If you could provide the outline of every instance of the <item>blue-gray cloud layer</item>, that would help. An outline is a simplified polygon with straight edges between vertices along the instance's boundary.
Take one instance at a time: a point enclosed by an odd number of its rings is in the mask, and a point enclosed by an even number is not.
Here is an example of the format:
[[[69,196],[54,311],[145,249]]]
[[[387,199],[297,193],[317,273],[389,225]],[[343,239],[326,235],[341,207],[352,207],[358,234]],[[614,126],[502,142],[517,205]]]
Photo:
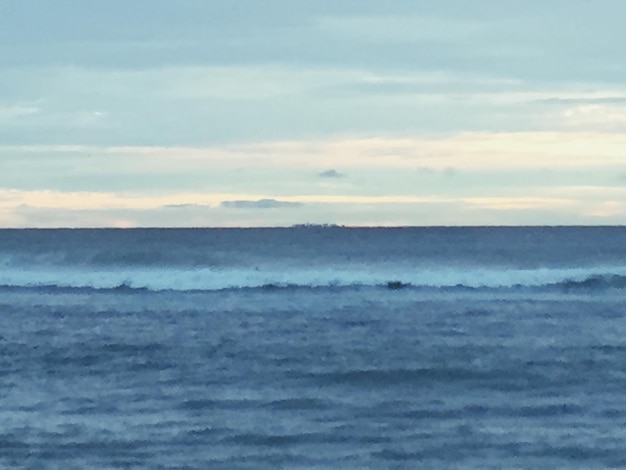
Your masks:
[[[273,63],[352,65],[369,68],[392,67],[397,69],[472,70],[481,74],[487,69],[508,75],[562,79],[571,78],[622,79],[625,65],[614,60],[622,56],[626,33],[623,27],[626,5],[622,0],[554,0],[547,2],[492,1],[488,0],[435,2],[419,0],[396,0],[389,2],[369,0],[346,0],[313,2],[306,0],[240,0],[232,2],[193,0],[174,2],[167,0],[123,0],[80,2],[69,0],[25,0],[18,2],[4,2],[0,8],[0,38],[3,64],[138,67],[181,65]]]
[[[203,145],[212,143],[314,137],[329,135],[534,129],[542,125],[542,115],[572,104],[572,99],[624,100],[623,89],[612,96],[593,97],[562,95],[568,89],[579,92],[620,87],[626,74],[626,30],[622,26],[626,5],[622,0],[554,0],[549,2],[487,1],[346,0],[313,2],[308,0],[220,1],[123,0],[80,2],[69,0],[27,0],[0,4],[0,140],[13,143],[47,143]]]

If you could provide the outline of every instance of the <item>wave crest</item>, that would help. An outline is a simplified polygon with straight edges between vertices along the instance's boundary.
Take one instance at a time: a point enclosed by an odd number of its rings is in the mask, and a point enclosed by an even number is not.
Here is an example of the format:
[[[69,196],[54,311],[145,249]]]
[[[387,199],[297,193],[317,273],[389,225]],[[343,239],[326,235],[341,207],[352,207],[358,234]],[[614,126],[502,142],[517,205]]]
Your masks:
[[[325,266],[320,268],[306,267],[275,267],[241,267],[225,269],[180,269],[169,267],[162,267],[151,269],[111,270],[55,269],[15,269],[6,267],[0,270],[0,285],[5,288],[88,289],[114,290],[119,292],[130,291],[214,291],[228,289],[260,289],[268,292],[285,289],[367,287],[384,288],[392,291],[410,289],[464,290],[543,289],[566,291],[590,291],[626,288],[626,268],[618,267],[599,269],[590,268],[518,270],[502,268],[486,267],[465,269],[460,267],[424,268],[413,268],[404,266],[369,267],[369,271],[363,267]]]
[[[602,290],[611,288],[618,289],[626,288],[626,275],[609,274],[607,275],[592,275],[581,280],[568,279],[555,284],[559,287],[566,290]]]

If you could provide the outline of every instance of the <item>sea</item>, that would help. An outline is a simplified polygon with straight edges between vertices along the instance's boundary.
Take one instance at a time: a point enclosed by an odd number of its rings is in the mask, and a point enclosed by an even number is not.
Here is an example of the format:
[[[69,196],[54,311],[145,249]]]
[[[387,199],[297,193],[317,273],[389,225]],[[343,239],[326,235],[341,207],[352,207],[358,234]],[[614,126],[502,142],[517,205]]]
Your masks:
[[[626,227],[504,227],[356,228],[329,226],[298,226],[286,228],[210,229],[156,229],[0,230],[0,469],[581,469],[626,468]]]

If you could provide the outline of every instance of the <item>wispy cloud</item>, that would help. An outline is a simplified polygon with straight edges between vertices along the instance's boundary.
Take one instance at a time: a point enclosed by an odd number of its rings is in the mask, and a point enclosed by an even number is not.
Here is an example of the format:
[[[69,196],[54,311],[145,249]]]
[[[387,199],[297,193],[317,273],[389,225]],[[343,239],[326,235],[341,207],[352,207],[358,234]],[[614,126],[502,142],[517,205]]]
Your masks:
[[[4,104],[0,103],[0,123],[6,124],[18,120],[22,120],[25,118],[39,114],[41,112],[41,108],[37,105],[28,103],[24,103]]]
[[[623,223],[626,219],[626,188],[619,186],[608,188],[600,186],[563,186],[547,188],[537,187],[529,191],[501,193],[491,191],[484,195],[468,190],[455,195],[445,193],[425,195],[383,195],[379,196],[355,195],[296,194],[278,198],[250,194],[194,193],[152,196],[108,193],[68,193],[48,191],[0,190],[0,227],[30,226],[53,227],[65,226],[96,227],[163,226],[165,220],[169,226],[270,226],[312,222],[317,223],[341,223],[351,225],[434,225],[490,224],[541,223]]]
[[[497,210],[503,210],[507,211],[511,210],[530,209],[551,209],[569,207],[574,207],[577,201],[572,199],[562,198],[534,197],[502,197],[495,196],[491,197],[468,197],[462,201],[470,206],[479,207],[482,209]]]
[[[55,209],[82,210],[91,209],[95,210],[110,209],[154,209],[166,207],[180,207],[201,205],[206,206],[217,206],[223,199],[231,197],[245,197],[245,195],[222,193],[183,193],[150,195],[142,192],[124,193],[85,191],[20,190],[12,189],[0,189],[0,208],[11,208],[22,206]]]
[[[220,204],[222,207],[239,209],[269,209],[292,208],[303,205],[299,202],[278,200],[274,199],[260,199],[258,200],[238,200],[224,201]]]

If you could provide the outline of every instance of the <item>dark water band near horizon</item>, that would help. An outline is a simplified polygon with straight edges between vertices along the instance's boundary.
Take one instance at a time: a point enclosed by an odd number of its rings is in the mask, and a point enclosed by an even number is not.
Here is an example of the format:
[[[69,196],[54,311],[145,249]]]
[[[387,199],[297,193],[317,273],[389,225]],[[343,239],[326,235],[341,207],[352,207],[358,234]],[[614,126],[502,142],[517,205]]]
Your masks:
[[[546,468],[626,468],[626,227],[519,227],[379,228],[295,227],[268,229],[0,230],[0,468],[202,469],[275,468]]]

